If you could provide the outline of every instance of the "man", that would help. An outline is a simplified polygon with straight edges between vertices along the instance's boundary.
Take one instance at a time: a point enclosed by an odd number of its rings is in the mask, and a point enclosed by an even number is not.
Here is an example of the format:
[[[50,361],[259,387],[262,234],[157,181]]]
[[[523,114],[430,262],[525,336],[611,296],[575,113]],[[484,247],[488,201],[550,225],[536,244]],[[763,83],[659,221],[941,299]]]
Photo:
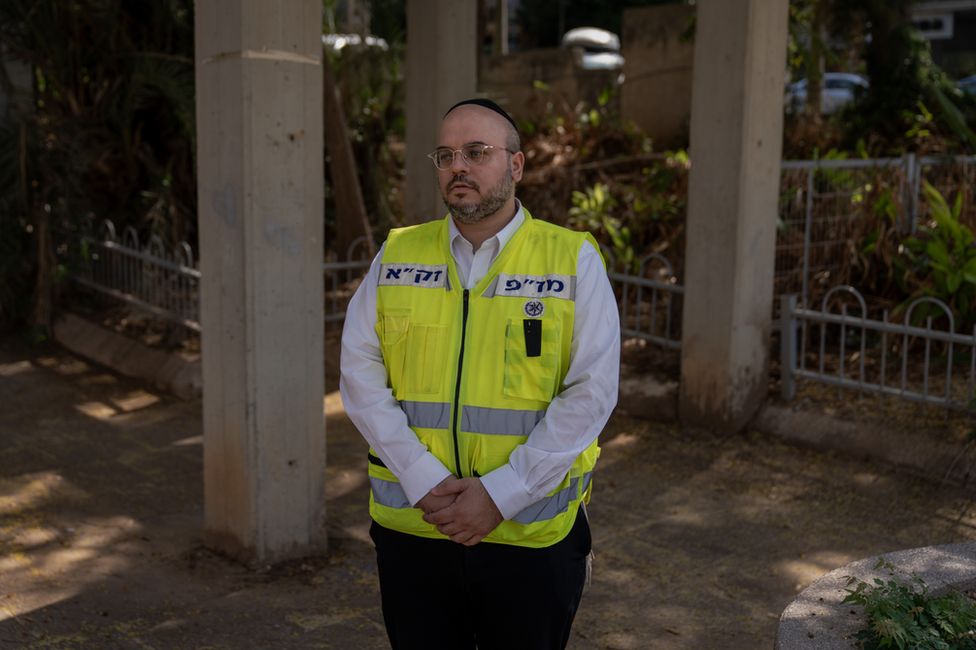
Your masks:
[[[592,237],[532,219],[513,194],[525,166],[515,122],[490,100],[470,100],[454,106],[443,119],[433,160],[449,215],[440,221],[392,231],[350,304],[343,333],[341,392],[346,411],[371,446],[369,454],[371,537],[375,541],[385,623],[393,649],[483,650],[564,648],[581,597],[591,536],[581,504],[589,498],[593,468],[600,451],[595,442],[616,402],[619,365],[619,320],[605,269]]]

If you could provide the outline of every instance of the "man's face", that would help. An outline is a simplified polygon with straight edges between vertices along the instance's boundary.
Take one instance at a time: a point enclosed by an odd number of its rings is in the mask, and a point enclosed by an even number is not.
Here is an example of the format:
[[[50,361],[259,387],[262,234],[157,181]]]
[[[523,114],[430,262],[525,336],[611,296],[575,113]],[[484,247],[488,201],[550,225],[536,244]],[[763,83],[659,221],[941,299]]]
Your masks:
[[[521,153],[512,155],[505,151],[509,130],[508,123],[493,111],[479,106],[467,105],[455,109],[444,118],[439,133],[438,146],[457,150],[468,144],[477,143],[495,147],[487,150],[482,162],[476,165],[467,163],[459,152],[455,156],[453,166],[447,170],[438,170],[438,181],[443,199],[452,215],[458,222],[469,224],[481,222],[495,214],[510,201],[513,201],[515,183],[521,179],[523,157]]]

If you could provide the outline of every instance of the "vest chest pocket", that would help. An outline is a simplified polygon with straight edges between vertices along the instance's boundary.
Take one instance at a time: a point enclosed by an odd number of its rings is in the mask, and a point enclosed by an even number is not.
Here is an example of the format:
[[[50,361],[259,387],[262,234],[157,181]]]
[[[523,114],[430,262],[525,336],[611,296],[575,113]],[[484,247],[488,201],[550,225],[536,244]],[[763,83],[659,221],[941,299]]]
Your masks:
[[[509,397],[540,401],[550,401],[556,394],[556,381],[559,362],[559,324],[554,320],[543,319],[530,327],[526,327],[523,319],[509,319],[506,330],[505,368],[503,393]],[[535,331],[541,324],[541,336]],[[525,339],[528,332],[529,340]]]
[[[406,392],[411,393],[429,394],[440,392],[445,363],[445,346],[447,330],[446,325],[436,325],[414,324],[408,334],[404,375]]]
[[[385,311],[378,317],[377,330],[394,395],[399,401],[407,394],[423,394],[438,393],[440,390],[445,360],[446,326],[413,323],[409,308]]]
[[[411,318],[411,310],[407,309],[400,310],[389,310],[379,314],[376,328],[385,364],[387,368],[390,385],[397,399],[401,399],[404,388],[403,376],[404,364],[406,353],[406,337],[409,330]]]

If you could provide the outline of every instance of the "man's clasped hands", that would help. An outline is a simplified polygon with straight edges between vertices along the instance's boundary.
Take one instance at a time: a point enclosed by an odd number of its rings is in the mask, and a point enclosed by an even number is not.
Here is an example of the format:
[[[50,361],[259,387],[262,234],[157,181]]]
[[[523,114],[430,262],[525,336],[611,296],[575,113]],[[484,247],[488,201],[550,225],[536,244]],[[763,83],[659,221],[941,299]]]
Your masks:
[[[468,546],[473,546],[494,530],[504,519],[478,477],[459,479],[449,476],[436,486],[415,505],[425,513],[422,519],[429,524],[436,526],[439,532],[449,537],[452,541]]]

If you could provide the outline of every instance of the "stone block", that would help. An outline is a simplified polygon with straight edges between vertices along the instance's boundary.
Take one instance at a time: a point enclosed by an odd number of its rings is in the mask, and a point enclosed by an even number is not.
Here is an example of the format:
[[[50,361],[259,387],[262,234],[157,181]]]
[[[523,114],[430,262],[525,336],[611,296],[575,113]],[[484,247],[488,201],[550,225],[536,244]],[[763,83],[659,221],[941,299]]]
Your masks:
[[[200,363],[198,355],[183,355],[156,349],[71,313],[67,313],[54,324],[53,332],[55,340],[73,353],[114,370],[126,376],[148,381],[158,388],[187,400],[202,396],[202,376]]]

